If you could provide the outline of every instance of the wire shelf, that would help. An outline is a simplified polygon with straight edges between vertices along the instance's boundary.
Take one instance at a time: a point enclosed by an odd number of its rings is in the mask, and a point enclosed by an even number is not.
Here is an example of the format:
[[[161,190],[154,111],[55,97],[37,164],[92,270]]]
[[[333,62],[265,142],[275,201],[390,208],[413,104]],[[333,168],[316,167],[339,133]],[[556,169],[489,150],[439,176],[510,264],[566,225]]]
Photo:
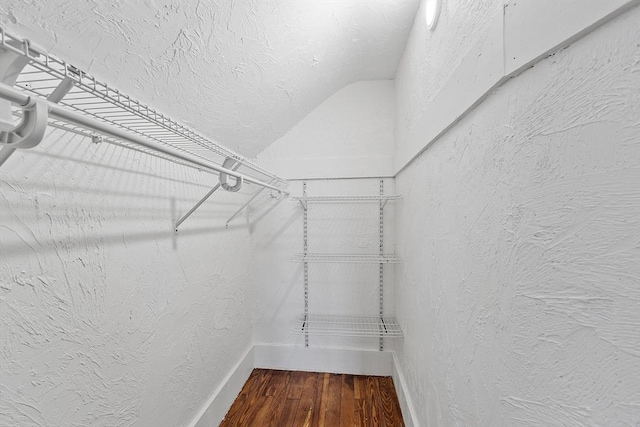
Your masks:
[[[331,195],[329,196],[299,196],[291,197],[290,200],[305,202],[320,202],[329,203],[334,202],[338,203],[353,202],[355,203],[362,202],[385,201],[402,199],[402,195],[373,195],[371,196],[367,195],[345,196]]]
[[[295,254],[291,260],[295,262],[326,263],[369,263],[373,264],[390,263],[400,263],[402,259],[392,254],[373,255],[367,254],[332,254],[310,253],[305,254],[299,253],[300,254]]]
[[[278,177],[238,154],[224,147],[127,95],[64,61],[34,48],[28,40],[22,39],[8,33],[0,25],[0,47],[27,58],[28,62],[16,80],[15,86],[41,98],[48,98],[64,82],[74,85],[58,103],[76,112],[146,138],[150,140],[205,160],[220,164],[227,158],[232,158],[251,171],[253,176],[258,179],[269,178],[276,186],[286,188],[287,181]]]
[[[395,317],[391,316],[374,316],[370,317],[350,316],[310,315],[307,316],[303,315],[298,318],[298,325],[295,330],[295,333],[302,334],[332,336],[373,337],[402,337],[403,333]]]

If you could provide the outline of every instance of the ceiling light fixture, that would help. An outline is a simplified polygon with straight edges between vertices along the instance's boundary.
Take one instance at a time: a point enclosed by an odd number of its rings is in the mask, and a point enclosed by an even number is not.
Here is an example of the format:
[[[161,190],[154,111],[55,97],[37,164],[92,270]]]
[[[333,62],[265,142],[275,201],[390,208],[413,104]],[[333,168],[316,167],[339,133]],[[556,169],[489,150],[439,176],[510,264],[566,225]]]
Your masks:
[[[428,30],[433,30],[436,25],[440,11],[440,6],[441,0],[425,0],[425,15],[427,27]]]

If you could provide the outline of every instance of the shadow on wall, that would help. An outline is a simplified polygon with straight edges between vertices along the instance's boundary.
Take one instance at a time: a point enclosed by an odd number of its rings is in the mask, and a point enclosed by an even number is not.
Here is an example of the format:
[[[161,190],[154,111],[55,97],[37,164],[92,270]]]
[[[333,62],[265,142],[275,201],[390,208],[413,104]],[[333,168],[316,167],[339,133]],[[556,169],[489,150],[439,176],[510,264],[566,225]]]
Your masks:
[[[107,143],[93,144],[88,137],[53,128],[39,147],[29,150],[18,150],[0,169],[0,247],[7,256],[19,256],[26,253],[54,252],[62,246],[69,249],[150,241],[172,241],[175,250],[181,237],[225,232],[248,228],[240,221],[225,228],[225,222],[247,199],[255,190],[255,186],[248,186],[239,193],[216,192],[180,229],[178,237],[174,235],[174,222],[195,205],[219,181],[216,175],[114,144]]]
[[[55,161],[67,161],[90,167],[103,168],[114,171],[140,175],[157,179],[196,186],[204,188],[209,188],[217,183],[218,179],[215,173],[195,168],[191,166],[183,165],[177,162],[127,147],[123,147],[117,144],[113,144],[114,147],[121,147],[125,150],[139,152],[143,156],[148,156],[157,158],[164,162],[170,162],[181,168],[189,168],[200,173],[211,176],[212,185],[194,183],[186,180],[173,178],[155,173],[146,172],[134,169],[111,165],[104,162],[92,161],[66,155],[61,155],[40,151],[32,150],[24,153],[29,156],[41,156],[45,158],[55,159]],[[107,141],[103,144],[109,144]]]
[[[255,225],[259,222],[276,208],[286,198],[282,196],[282,198],[273,203],[269,205],[268,203],[270,200],[260,206],[255,206],[250,210],[253,211],[259,212],[261,213],[248,224],[250,233],[252,233],[255,229]],[[288,222],[284,225],[278,230],[274,231],[274,236],[268,241],[272,241],[280,234],[302,214],[300,212],[299,214],[291,217]],[[267,204],[266,209],[263,205]]]
[[[260,246],[261,250],[269,246],[288,229],[301,217],[303,213],[302,209],[297,209],[292,211],[288,218],[283,221],[279,227],[275,228],[268,232],[265,232],[264,238],[262,240],[263,242]],[[264,211],[261,215],[254,220],[251,226],[250,230],[253,234],[255,224],[269,213],[276,208],[279,202],[268,209]]]
[[[83,248],[92,246],[99,247],[110,245],[117,245],[141,242],[148,242],[155,241],[159,242],[173,240],[175,250],[180,237],[195,236],[199,236],[205,234],[211,234],[222,233],[247,228],[242,225],[238,225],[226,227],[222,226],[206,227],[186,229],[180,229],[178,236],[175,236],[173,232],[173,224],[170,229],[136,233],[115,233],[92,236],[85,236],[75,239],[69,239],[68,236],[61,236],[59,239],[54,236],[47,240],[37,239],[37,247],[32,246],[32,244],[20,238],[16,231],[7,226],[3,226],[3,230],[2,234],[6,236],[10,233],[14,233],[18,236],[18,240],[9,244],[3,243],[1,246],[3,252],[13,255],[19,255],[31,252],[56,252],[62,244],[66,249]]]

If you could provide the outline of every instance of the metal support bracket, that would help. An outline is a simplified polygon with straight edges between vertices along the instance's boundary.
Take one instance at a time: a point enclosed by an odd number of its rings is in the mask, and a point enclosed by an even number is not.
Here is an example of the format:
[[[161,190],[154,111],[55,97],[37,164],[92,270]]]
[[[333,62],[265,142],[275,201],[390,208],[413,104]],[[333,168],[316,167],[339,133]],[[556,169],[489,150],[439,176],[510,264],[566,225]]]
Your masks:
[[[176,221],[174,228],[174,235],[178,235],[178,227],[196,210],[215,192],[223,185],[221,183],[217,184],[202,198],[183,216],[180,219]],[[237,162],[230,170],[236,171],[242,164]]]
[[[0,167],[17,148],[26,149],[35,147],[42,141],[48,123],[48,110],[47,101],[31,96],[27,104],[22,106],[23,114],[21,123],[16,126],[13,125],[13,114],[11,110],[11,102],[4,100],[0,100],[0,143],[3,147],[0,151]],[[28,40],[24,40],[22,47],[8,41],[8,45],[22,48],[25,55],[16,52],[0,45],[0,55],[3,59],[0,63],[0,81],[5,84],[13,86],[24,68],[29,62],[29,57],[38,57],[38,53],[31,49]],[[64,78],[47,98],[49,102],[58,103],[74,87],[74,81],[69,78]]]
[[[10,101],[0,99],[0,144],[2,148],[0,152],[0,166],[9,158],[17,148],[31,148],[37,145],[41,141],[46,129],[48,111],[45,105],[37,102],[36,98],[31,97],[27,105],[23,106],[23,117],[20,124],[14,127],[13,115]],[[0,64],[0,81],[5,84],[13,86],[23,69],[29,62],[28,54],[37,55],[29,46],[29,42],[25,40],[22,44],[7,42],[11,47],[22,48],[28,55],[23,55],[0,45],[0,56],[2,60]]]
[[[262,187],[247,200],[232,216],[227,219],[226,223],[225,228],[228,228],[230,222],[234,219],[254,200],[264,191],[265,187]]]
[[[19,148],[26,149],[36,147],[42,140],[47,126],[48,114],[47,101],[31,96],[27,105],[22,106],[23,112],[22,121],[12,129],[0,132],[0,144],[7,148],[14,149]]]
[[[8,47],[0,45],[0,57],[3,59],[0,62],[0,81],[6,85],[14,86],[20,74],[29,62],[28,54],[38,55],[29,48],[28,40],[23,43],[19,43],[7,41]],[[11,103],[0,98],[0,131],[6,131],[13,127],[13,118],[11,110]],[[24,55],[8,48],[11,47],[18,48],[23,48],[28,55]]]

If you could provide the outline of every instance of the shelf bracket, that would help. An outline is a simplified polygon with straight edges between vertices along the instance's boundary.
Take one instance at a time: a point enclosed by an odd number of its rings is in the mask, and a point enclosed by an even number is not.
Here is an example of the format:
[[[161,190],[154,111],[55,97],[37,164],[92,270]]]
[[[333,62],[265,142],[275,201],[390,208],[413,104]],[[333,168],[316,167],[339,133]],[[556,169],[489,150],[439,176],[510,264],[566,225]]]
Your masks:
[[[31,96],[27,104],[22,106],[23,110],[22,122],[16,126],[13,125],[13,114],[11,110],[11,102],[6,100],[0,100],[0,145],[4,145],[0,151],[0,167],[18,148],[25,149],[36,147],[42,140],[48,123],[48,106],[44,100]],[[29,43],[26,39],[21,45],[26,55],[8,49],[0,45],[0,56],[4,57],[0,64],[0,81],[6,85],[14,86],[20,74],[29,62],[29,58],[39,56],[36,52],[30,49]],[[57,103],[74,87],[74,81],[68,77],[63,79],[47,98],[48,102]],[[9,40],[8,45],[18,47]]]
[[[174,235],[178,235],[178,227],[196,210],[214,193],[220,188],[222,184],[218,183],[202,198],[184,215],[180,219],[176,221],[174,228]],[[242,164],[237,162],[230,170],[236,171]]]
[[[2,145],[4,150],[26,149],[35,147],[42,141],[47,126],[48,114],[48,107],[46,101],[35,97],[30,97],[28,103],[22,107],[23,111],[22,121],[12,129],[5,130],[0,132],[0,145]],[[6,161],[7,156],[3,156]]]
[[[0,81],[6,85],[14,86],[19,76],[25,67],[29,62],[29,58],[25,55],[16,52],[4,46],[0,45],[0,57],[2,57],[2,61],[0,61]],[[0,130],[5,131],[13,127],[13,116],[11,110],[11,102],[0,98]],[[11,47],[20,48],[23,43],[20,44],[10,41],[5,42]],[[29,51],[27,42],[24,47]],[[32,50],[30,53],[37,55]]]
[[[32,148],[40,143],[45,133],[48,117],[48,110],[45,103],[41,102],[32,96],[26,105],[22,105],[23,115],[21,123],[16,126],[14,124],[11,102],[0,98],[0,147],[0,166],[19,148]],[[0,56],[2,60],[0,64],[0,81],[6,85],[14,86],[20,74],[29,62],[29,54],[37,56],[37,53],[30,49],[29,42],[25,40],[22,44],[10,41],[6,42],[8,46],[25,49],[27,56],[0,45]]]
[[[230,222],[234,219],[259,195],[264,191],[265,187],[262,187],[255,193],[230,217],[229,218],[226,222],[225,228],[228,228]]]

